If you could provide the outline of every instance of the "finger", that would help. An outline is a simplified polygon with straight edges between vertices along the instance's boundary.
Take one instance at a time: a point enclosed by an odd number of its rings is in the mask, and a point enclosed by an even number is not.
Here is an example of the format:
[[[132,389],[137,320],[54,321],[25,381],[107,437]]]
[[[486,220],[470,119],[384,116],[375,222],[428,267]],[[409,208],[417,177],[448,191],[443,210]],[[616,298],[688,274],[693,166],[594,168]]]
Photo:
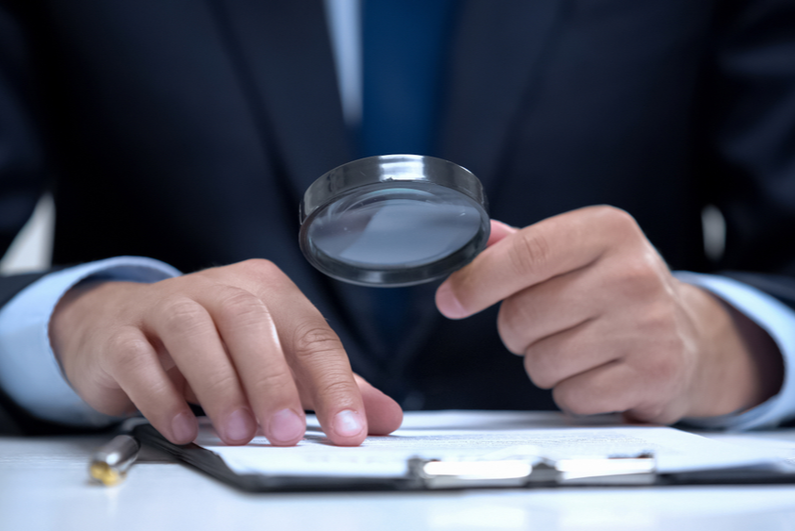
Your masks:
[[[553,390],[553,398],[558,406],[563,410],[577,415],[588,415],[626,411],[638,403],[641,397],[639,390],[633,383],[636,374],[624,363],[614,361],[575,375],[560,382]]]
[[[621,359],[623,352],[611,345],[606,344],[604,340],[604,330],[600,325],[602,321],[590,320],[571,328],[544,338],[530,345],[524,354],[524,366],[528,375],[535,385],[544,389],[551,389],[564,380],[606,364]]]
[[[489,247],[497,243],[506,237],[518,231],[518,229],[496,220],[491,220],[491,226],[490,235],[487,244]]]
[[[292,374],[284,356],[278,334],[270,312],[265,303],[249,291],[231,286],[222,286],[200,296],[198,300],[209,312],[231,357],[249,403],[253,409],[265,435],[273,445],[294,445],[303,437],[306,426],[306,419]]]
[[[359,375],[354,374],[354,379],[360,390],[365,408],[365,413],[368,425],[368,435],[386,435],[398,429],[402,423],[403,417],[403,410],[396,401],[373,386]],[[310,398],[304,401],[305,409],[312,410],[316,409]],[[302,395],[310,395],[302,391]]]
[[[326,434],[335,445],[360,445],[368,433],[366,412],[360,391],[355,382],[348,358],[339,339],[319,312],[283,272],[270,262],[259,260],[251,260],[234,266],[251,284],[244,287],[280,311],[272,313],[287,361],[296,379],[300,381],[299,388],[310,396],[301,396],[304,400],[313,404],[315,412]]]
[[[507,349],[513,353],[523,355],[529,346],[547,337],[575,327],[588,321],[598,318],[607,306],[602,295],[604,288],[600,282],[604,280],[598,273],[589,268],[580,269],[564,275],[558,276],[530,287],[510,296],[503,301],[499,311],[497,323],[499,334]]]
[[[639,231],[631,216],[620,210],[608,207],[590,207],[552,217],[530,226],[506,237],[497,245],[487,248],[468,265],[452,274],[437,290],[436,301],[439,310],[450,319],[463,318],[478,312],[530,286],[587,265],[598,259],[610,246],[623,241],[630,236],[630,231]]]
[[[300,309],[294,309],[295,326],[282,328],[290,339],[285,341],[285,349],[292,369],[306,394],[306,399],[312,406],[325,433],[334,444],[349,446],[361,444],[368,432],[368,423],[365,405],[358,387],[354,381],[351,368],[340,341],[319,314],[309,311],[302,315]]]
[[[646,372],[642,373],[625,361],[613,361],[562,381],[553,389],[553,398],[560,408],[571,413],[585,415],[618,412],[628,412],[634,419],[649,422],[670,423],[682,418],[683,410],[677,397],[681,395],[676,388],[677,382],[665,382]]]
[[[145,327],[158,337],[195,393],[202,407],[212,421],[222,440],[229,445],[244,444],[252,439],[256,431],[256,423],[249,407],[236,371],[219,336],[215,325],[208,311],[197,301],[182,295],[168,297],[158,305],[155,311],[147,314],[144,323]]]
[[[188,405],[174,385],[163,368],[155,351],[141,330],[130,327],[122,330],[115,334],[108,345],[109,359],[113,360],[108,369],[109,373],[139,410],[161,434],[174,444],[186,444],[194,440],[198,432],[198,424]]]
[[[355,380],[361,392],[363,401],[366,409],[366,414],[368,425],[368,433],[372,435],[386,435],[394,431],[400,427],[403,419],[403,413],[401,408],[396,401],[371,385],[371,384],[358,375],[354,375]]]

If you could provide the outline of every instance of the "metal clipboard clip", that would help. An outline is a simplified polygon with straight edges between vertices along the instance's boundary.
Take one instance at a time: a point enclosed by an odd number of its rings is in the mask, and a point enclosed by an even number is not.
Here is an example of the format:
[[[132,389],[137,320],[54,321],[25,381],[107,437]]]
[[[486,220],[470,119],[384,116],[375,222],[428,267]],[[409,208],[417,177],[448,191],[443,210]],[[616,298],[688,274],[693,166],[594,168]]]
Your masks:
[[[542,457],[537,458],[475,461],[445,461],[412,457],[408,462],[409,477],[426,489],[451,489],[495,487],[521,488],[549,486],[600,485],[651,485],[657,480],[656,463],[653,453],[645,453],[631,456],[584,458],[551,459]]]

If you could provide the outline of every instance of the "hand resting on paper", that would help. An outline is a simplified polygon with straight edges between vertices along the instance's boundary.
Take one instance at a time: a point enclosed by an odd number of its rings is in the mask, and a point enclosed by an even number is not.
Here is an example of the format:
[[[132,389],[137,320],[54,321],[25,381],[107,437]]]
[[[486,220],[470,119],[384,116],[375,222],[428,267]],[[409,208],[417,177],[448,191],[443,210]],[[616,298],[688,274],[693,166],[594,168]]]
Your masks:
[[[110,281],[81,284],[69,291],[57,305],[50,326],[51,344],[71,385],[88,404],[104,414],[121,415],[138,409],[168,440],[182,445],[195,439],[198,424],[187,403],[200,403],[226,444],[245,444],[253,438],[259,424],[272,444],[293,446],[305,433],[304,409],[314,409],[329,439],[337,445],[359,445],[368,434],[386,434],[400,427],[403,412],[395,402],[353,373],[340,341],[317,310],[281,270],[269,261],[252,260],[149,284]]]
[[[489,247],[467,266],[451,275],[438,289],[436,299],[439,310],[450,319],[464,318],[502,301],[497,324],[502,341],[511,352],[524,356],[525,370],[536,386],[553,389],[553,398],[562,409],[579,415],[622,411],[629,419],[671,424],[685,417],[707,417],[741,411],[759,404],[780,390],[783,369],[781,355],[769,335],[747,318],[703,289],[676,280],[629,213],[610,207],[588,207],[550,218],[520,230],[493,221]]]

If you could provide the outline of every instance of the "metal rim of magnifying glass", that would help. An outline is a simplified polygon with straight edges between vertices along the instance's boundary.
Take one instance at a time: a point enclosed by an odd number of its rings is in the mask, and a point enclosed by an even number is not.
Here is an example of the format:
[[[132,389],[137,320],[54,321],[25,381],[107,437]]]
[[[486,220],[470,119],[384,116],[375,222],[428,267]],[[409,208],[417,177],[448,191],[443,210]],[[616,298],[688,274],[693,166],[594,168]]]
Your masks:
[[[383,155],[360,159],[341,165],[318,178],[306,191],[299,207],[299,213],[301,226],[299,237],[300,248],[308,261],[316,268],[330,277],[353,284],[375,287],[398,287],[419,284],[445,276],[469,263],[486,245],[490,230],[489,218],[487,212],[487,201],[481,182],[468,170],[447,160],[428,156],[410,155]],[[413,182],[441,186],[459,192],[469,199],[481,215],[480,228],[472,239],[464,246],[439,260],[413,267],[397,266],[386,267],[354,266],[331,257],[319,249],[310,239],[309,230],[313,220],[332,204],[353,194],[364,194],[375,189],[392,185],[395,189],[410,188]]]

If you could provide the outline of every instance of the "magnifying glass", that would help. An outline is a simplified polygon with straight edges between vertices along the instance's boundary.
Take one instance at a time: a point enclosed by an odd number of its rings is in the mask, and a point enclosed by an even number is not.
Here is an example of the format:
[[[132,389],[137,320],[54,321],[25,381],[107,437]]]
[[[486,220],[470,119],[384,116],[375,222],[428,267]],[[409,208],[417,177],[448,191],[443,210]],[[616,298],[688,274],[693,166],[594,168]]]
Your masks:
[[[324,174],[307,189],[300,206],[300,248],[309,262],[328,276],[353,284],[381,287],[397,287],[415,285],[443,277],[467,264],[486,247],[490,229],[486,198],[481,184],[474,174],[459,165],[434,157],[411,155],[387,155],[364,158],[347,163]]]

